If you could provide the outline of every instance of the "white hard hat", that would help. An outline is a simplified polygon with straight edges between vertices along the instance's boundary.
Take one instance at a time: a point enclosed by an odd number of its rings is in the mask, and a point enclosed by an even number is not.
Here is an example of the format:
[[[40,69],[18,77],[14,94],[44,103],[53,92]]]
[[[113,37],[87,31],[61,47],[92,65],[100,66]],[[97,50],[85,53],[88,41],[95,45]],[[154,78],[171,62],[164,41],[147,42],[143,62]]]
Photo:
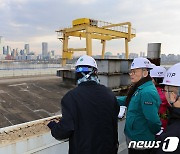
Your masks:
[[[160,78],[164,78],[166,71],[166,69],[164,67],[160,66],[154,66],[152,70],[150,70],[150,76],[153,77]]]
[[[135,58],[132,63],[131,65],[131,69],[143,68],[152,69],[153,68],[150,61],[146,58],[140,57],[139,58]]]
[[[151,64],[152,68],[156,67],[156,65],[152,63]]]
[[[162,84],[173,86],[180,86],[180,63],[178,63],[174,65],[170,68],[168,70],[166,73]]]
[[[99,68],[97,68],[97,64],[95,60],[95,59],[90,56],[86,55],[84,55],[80,57],[77,61],[75,67],[80,66],[88,66],[93,67],[97,69]]]

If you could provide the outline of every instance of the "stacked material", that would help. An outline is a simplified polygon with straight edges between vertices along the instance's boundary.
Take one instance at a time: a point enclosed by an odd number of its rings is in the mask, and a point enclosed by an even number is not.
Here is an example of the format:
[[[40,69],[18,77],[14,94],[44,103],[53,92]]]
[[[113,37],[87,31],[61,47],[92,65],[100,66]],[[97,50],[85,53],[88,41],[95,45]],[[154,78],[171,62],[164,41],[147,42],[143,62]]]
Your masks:
[[[128,74],[132,60],[128,59],[97,59],[98,71],[100,82],[102,84],[112,89],[117,89],[123,86],[128,86],[130,83],[130,79]]]

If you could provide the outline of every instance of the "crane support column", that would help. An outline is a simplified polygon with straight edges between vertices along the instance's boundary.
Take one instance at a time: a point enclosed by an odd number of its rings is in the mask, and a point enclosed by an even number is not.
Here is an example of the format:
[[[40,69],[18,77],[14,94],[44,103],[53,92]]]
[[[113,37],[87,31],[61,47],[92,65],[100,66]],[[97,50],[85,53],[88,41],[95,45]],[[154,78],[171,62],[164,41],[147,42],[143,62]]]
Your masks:
[[[104,59],[105,52],[105,48],[106,42],[105,40],[101,40],[102,46],[102,59]]]
[[[125,39],[125,49],[126,59],[128,59],[129,53],[128,43],[128,39],[126,37]]]
[[[66,58],[67,60],[66,55],[68,51],[68,35],[67,37],[64,33],[63,43],[63,47],[62,60],[62,66],[65,66],[66,64]]]
[[[87,55],[92,56],[92,42],[91,33],[87,32],[86,35],[86,49]]]

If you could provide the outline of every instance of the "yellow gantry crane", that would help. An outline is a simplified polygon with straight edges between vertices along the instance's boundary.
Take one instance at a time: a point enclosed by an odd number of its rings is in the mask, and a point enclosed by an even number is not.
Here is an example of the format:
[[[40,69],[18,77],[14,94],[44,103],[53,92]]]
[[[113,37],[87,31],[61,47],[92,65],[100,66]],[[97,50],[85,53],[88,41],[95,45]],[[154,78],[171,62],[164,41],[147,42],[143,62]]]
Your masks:
[[[133,38],[136,36],[135,31],[136,30],[131,27],[131,23],[129,22],[114,24],[107,22],[91,19],[85,18],[81,18],[72,21],[72,27],[68,28],[61,29],[56,31],[58,35],[58,39],[62,41],[63,45],[62,60],[62,65],[63,67],[66,63],[67,58],[68,59],[72,59],[73,53],[76,51],[86,51],[86,55],[92,56],[92,39],[96,39],[101,40],[102,46],[102,58],[104,59],[106,41],[107,41],[115,39],[119,39],[124,38],[125,40],[125,48],[126,58],[128,59],[129,52],[128,47],[128,42]],[[71,36],[78,37],[87,39],[86,40],[86,47],[84,48],[68,48],[68,38]]]

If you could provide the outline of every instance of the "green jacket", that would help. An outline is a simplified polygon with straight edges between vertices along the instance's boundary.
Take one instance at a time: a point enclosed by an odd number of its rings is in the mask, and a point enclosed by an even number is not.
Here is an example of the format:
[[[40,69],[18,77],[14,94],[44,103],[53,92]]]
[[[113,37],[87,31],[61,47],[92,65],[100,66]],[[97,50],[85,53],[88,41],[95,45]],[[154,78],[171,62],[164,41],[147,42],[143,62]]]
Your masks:
[[[155,140],[155,134],[159,132],[160,131],[161,125],[160,119],[158,115],[158,111],[161,101],[157,91],[152,81],[149,81],[143,84],[144,85],[139,86],[133,95],[129,104],[126,116],[125,133],[131,140],[136,141],[151,141]],[[117,98],[119,106],[124,105],[125,105],[125,102],[126,96],[118,96]]]

